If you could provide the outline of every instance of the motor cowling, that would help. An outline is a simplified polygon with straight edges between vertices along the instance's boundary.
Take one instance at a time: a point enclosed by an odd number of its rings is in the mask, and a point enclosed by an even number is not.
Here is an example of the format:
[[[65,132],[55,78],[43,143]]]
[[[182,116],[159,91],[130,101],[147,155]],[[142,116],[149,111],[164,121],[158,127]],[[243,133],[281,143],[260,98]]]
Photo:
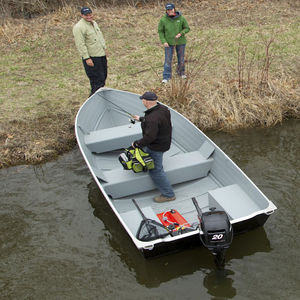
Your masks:
[[[210,211],[202,214],[200,222],[201,229],[204,234],[200,234],[200,238],[204,246],[210,250],[214,255],[219,255],[225,252],[225,249],[229,248],[232,242],[233,236],[233,229],[228,216],[225,211]]]

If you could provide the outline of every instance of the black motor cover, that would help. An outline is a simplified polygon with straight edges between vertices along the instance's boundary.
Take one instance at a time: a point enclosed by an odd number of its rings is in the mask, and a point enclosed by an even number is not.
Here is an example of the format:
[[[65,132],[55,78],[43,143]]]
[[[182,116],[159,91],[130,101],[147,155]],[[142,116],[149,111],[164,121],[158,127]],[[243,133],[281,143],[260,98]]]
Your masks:
[[[200,225],[201,225],[201,230],[203,231],[203,235],[200,235],[201,240],[205,247],[214,253],[221,251],[229,247],[232,241],[233,237],[233,230],[227,214],[223,211],[210,211],[202,214]]]

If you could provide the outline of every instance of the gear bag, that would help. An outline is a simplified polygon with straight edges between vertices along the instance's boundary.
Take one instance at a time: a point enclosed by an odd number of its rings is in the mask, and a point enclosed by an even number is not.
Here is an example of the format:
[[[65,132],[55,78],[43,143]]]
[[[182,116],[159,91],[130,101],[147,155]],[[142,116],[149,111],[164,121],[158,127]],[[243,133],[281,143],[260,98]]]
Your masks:
[[[125,170],[132,170],[136,173],[142,172],[146,172],[149,170],[154,168],[154,162],[149,153],[144,152],[142,149],[138,148],[129,148],[124,150],[124,152],[119,155],[119,160]]]

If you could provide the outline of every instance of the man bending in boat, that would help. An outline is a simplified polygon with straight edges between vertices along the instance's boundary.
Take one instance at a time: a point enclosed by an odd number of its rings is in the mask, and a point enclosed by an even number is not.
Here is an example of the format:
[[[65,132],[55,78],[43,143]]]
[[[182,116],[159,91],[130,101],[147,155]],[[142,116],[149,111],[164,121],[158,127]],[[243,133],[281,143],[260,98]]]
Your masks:
[[[147,109],[144,117],[134,116],[134,119],[141,122],[141,125],[143,136],[140,140],[134,141],[132,145],[134,147],[144,148],[151,156],[154,161],[155,168],[148,171],[154,183],[162,195],[154,197],[154,202],[162,202],[171,201],[176,199],[172,186],[170,184],[164,171],[162,163],[163,159],[163,153],[170,149],[172,130],[170,112],[167,107],[157,102],[158,96],[152,92],[145,92],[140,98],[143,102],[143,104]]]

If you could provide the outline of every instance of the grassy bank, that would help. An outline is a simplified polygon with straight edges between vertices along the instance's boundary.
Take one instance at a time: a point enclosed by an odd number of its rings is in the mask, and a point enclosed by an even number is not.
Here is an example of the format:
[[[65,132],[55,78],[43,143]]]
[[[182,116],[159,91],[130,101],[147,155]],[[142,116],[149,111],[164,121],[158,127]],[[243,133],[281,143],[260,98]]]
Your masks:
[[[180,9],[187,19],[191,28],[186,51],[188,80],[182,81],[175,77],[167,86],[160,85],[163,61],[163,50],[158,39],[157,24],[163,13],[162,6],[151,5],[134,7],[101,7],[94,10],[98,22],[105,36],[108,46],[109,74],[107,82],[108,87],[140,93],[146,90],[153,90],[157,92],[161,100],[185,115],[202,129],[232,130],[243,127],[264,126],[272,126],[287,118],[300,116],[300,32],[300,8],[298,2],[274,1],[230,1],[209,1],[193,3],[184,1]],[[0,29],[1,72],[0,119],[0,167],[24,163],[36,163],[54,158],[59,154],[69,150],[75,145],[74,132],[74,120],[77,110],[89,94],[89,84],[73,41],[72,26],[80,18],[75,8],[69,6],[52,14],[42,17],[29,20],[8,20]]]

